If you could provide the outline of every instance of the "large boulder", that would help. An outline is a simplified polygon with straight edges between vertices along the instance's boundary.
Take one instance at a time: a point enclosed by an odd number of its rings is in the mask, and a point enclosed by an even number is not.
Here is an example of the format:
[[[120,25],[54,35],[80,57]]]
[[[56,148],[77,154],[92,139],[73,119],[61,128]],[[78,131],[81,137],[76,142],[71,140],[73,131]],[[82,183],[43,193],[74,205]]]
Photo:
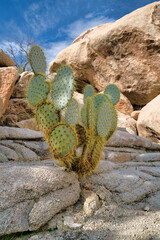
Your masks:
[[[3,67],[5,68],[0,68],[0,97],[2,98],[3,102],[3,109],[2,113],[4,113],[6,109],[7,105],[13,90],[16,82],[18,80],[19,76],[18,70],[14,67]]]
[[[23,72],[20,76],[20,77],[19,81],[16,84],[13,91],[12,96],[14,98],[25,98],[26,96],[26,94],[28,86],[29,83],[31,78],[34,74],[35,73],[31,72],[25,71],[27,72]]]
[[[69,206],[74,204],[79,198],[80,193],[80,189],[77,175],[74,173],[66,172],[61,168],[54,165],[54,161],[46,163],[23,163],[19,164],[15,163],[4,163],[0,164],[0,236],[17,232],[22,232],[36,230],[47,223],[50,220],[59,212]]]
[[[115,83],[128,98],[132,104],[139,105],[144,105],[150,101],[160,93],[160,70],[159,66],[160,58],[159,52],[160,44],[160,2],[156,2],[137,10],[127,15],[113,23],[107,23],[90,29],[79,36],[70,46],[59,53],[55,59],[50,63],[49,68],[50,75],[58,69],[60,65],[65,63],[73,67],[78,84],[81,80],[82,84],[89,82],[92,84],[100,91],[104,90],[105,86],[110,83]]]
[[[0,51],[0,67],[2,67],[15,66],[15,62],[12,60],[10,56],[9,56],[5,53],[4,52],[1,48]]]
[[[138,117],[137,126],[139,136],[140,136],[151,139],[152,141],[156,142],[160,142],[160,95],[159,95],[155,98],[144,107],[142,109]]]

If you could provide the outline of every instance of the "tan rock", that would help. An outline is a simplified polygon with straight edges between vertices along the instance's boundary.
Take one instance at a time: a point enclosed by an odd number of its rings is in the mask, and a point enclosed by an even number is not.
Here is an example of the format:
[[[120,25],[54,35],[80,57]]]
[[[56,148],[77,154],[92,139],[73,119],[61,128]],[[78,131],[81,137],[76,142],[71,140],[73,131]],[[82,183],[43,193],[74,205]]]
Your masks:
[[[138,111],[134,111],[131,113],[131,117],[136,120],[137,120],[140,112],[140,110],[136,110]]]
[[[140,112],[137,123],[137,127],[139,136],[144,137],[150,139],[155,142],[160,142],[160,95],[159,95],[155,98],[144,107],[142,109]]]
[[[127,132],[129,132],[131,134],[137,135],[136,124],[136,122],[131,116],[127,115],[124,114],[118,111],[117,110],[118,114],[118,127],[125,128]]]
[[[6,67],[4,68],[0,68],[0,79],[1,83],[0,92],[0,97],[2,98],[3,102],[3,111],[2,113],[6,112],[5,111],[9,100],[15,85],[15,83],[18,79],[19,77],[18,70],[14,67]]]
[[[29,82],[31,78],[34,74],[35,73],[29,72],[25,71],[27,72],[23,72],[21,75],[19,80],[15,86],[13,91],[12,96],[14,98],[22,98],[26,97],[26,94]]]
[[[0,98],[0,118],[2,116],[3,106],[3,102],[1,96]]]
[[[6,109],[5,113],[0,120],[0,125],[11,126],[16,126],[17,122],[27,119],[32,118],[34,114],[33,115],[33,110],[28,104],[26,100],[27,99],[19,98],[14,98],[9,100],[8,105]]]
[[[99,199],[96,193],[93,193],[95,192],[85,190],[84,194],[85,200],[83,207],[83,209],[87,216],[91,216],[98,207],[99,205]]]
[[[126,96],[124,96],[121,92],[120,97],[120,98],[118,102],[115,106],[118,111],[127,115],[131,115],[131,114],[133,111],[133,107],[131,103]]]
[[[4,52],[1,48],[0,51],[0,67],[2,67],[15,66],[15,62],[12,60],[10,56],[9,56],[5,53]]]
[[[127,15],[113,23],[107,23],[88,30],[82,34],[67,48],[58,54],[54,61],[50,63],[49,68],[50,73],[55,72],[58,67],[63,63],[70,65],[74,70],[75,76],[78,82],[82,81],[82,85],[87,82],[91,83],[100,91],[104,90],[105,86],[111,83],[115,83],[126,97],[130,100],[132,104],[140,105],[144,105],[158,95],[160,91],[160,70],[159,66],[160,58],[159,52],[160,40],[159,42],[160,35],[159,20],[160,2],[156,2],[137,10]]]
[[[21,128],[28,128],[29,129],[38,131],[39,129],[36,123],[34,118],[29,119],[23,120],[21,121],[16,123],[17,126]]]

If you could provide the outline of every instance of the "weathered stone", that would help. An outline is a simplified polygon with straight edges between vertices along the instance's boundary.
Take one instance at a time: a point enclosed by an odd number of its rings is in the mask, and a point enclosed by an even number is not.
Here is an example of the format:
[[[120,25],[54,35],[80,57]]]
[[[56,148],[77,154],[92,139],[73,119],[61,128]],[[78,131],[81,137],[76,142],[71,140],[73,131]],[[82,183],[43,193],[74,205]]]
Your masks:
[[[4,67],[15,66],[15,62],[11,59],[11,57],[5,53],[1,48],[0,51],[0,67]]]
[[[16,123],[17,126],[21,128],[28,128],[29,129],[38,131],[39,129],[36,123],[34,118],[29,119],[23,120],[21,121]]]
[[[140,112],[140,110],[136,110],[138,111],[134,111],[131,113],[131,117],[136,120],[137,120]]]
[[[132,134],[137,135],[136,125],[136,121],[131,117],[128,115],[122,113],[118,111],[118,127],[122,127],[126,129],[126,131]]]
[[[19,160],[19,156],[18,155],[14,150],[9,148],[5,146],[0,145],[0,149],[1,155],[2,153],[5,157],[5,161],[7,157],[8,160],[18,161]]]
[[[1,84],[0,91],[0,95],[3,101],[3,109],[2,113],[6,112],[5,111],[9,100],[15,85],[15,83],[18,79],[19,77],[18,70],[14,67],[6,67],[4,68],[0,68],[0,78]]]
[[[7,126],[17,126],[17,122],[27,119],[32,118],[34,116],[33,109],[28,104],[26,99],[20,98],[14,98],[9,100],[5,113],[0,120],[0,125]]]
[[[95,86],[99,91],[103,91],[106,85],[110,83],[115,83],[126,97],[130,100],[132,104],[140,105],[144,105],[150,101],[160,93],[160,71],[159,64],[160,58],[159,53],[160,39],[159,16],[160,2],[155,2],[131,13],[112,23],[107,23],[88,30],[80,35],[70,46],[59,53],[53,62],[50,63],[49,68],[49,72],[52,73],[56,71],[63,62],[73,67],[76,78],[80,82],[84,83],[89,82]]]
[[[30,164],[24,163],[19,164],[15,163],[1,163],[0,166],[0,236],[11,233],[17,232],[21,232],[31,230],[35,230],[47,223],[55,214],[69,206],[74,204],[78,200],[80,192],[80,189],[77,175],[74,173],[64,171],[64,169],[56,166],[52,160],[50,163],[51,164],[39,162]]]
[[[64,219],[64,226],[65,226],[71,229],[76,229],[82,227],[82,224],[76,223],[75,223],[73,218],[70,216],[65,216]]]
[[[151,140],[141,137],[134,135],[131,134],[124,131],[121,131],[117,130],[113,136],[106,144],[106,146],[123,147],[137,148],[142,147],[148,149],[157,149],[157,151],[160,150],[160,145],[158,144],[153,143]]]
[[[160,191],[158,191],[158,192],[154,194],[147,199],[147,201],[151,210],[158,211],[160,211]]]
[[[137,127],[139,136],[144,137],[150,139],[155,142],[160,142],[160,95],[159,95],[155,98],[144,107],[142,109],[140,112],[137,123]]]
[[[20,128],[8,127],[4,127],[0,126],[0,139],[29,139],[43,139],[44,136],[42,132],[38,131],[30,130],[31,129]]]
[[[1,96],[0,98],[0,118],[1,118],[3,110],[3,102]]]
[[[98,207],[99,203],[99,199],[96,193],[89,191],[88,192],[87,196],[88,195],[85,200],[83,207],[83,209],[87,216],[91,216]]]
[[[127,115],[131,115],[131,114],[133,111],[133,107],[131,103],[127,97],[121,93],[120,96],[120,98],[118,102],[115,106],[118,111],[122,113]]]
[[[139,161],[147,162],[150,161],[148,162],[152,161],[150,162],[155,161],[160,161],[160,152],[158,153],[159,152],[155,153],[144,153],[136,156],[136,160]]]
[[[6,155],[2,153],[0,153],[0,163],[8,161],[8,159]],[[1,145],[0,148],[1,150]]]
[[[36,161],[40,160],[40,157],[33,151],[28,148],[27,148],[21,144],[15,143],[12,141],[1,141],[1,145],[2,144],[9,148],[14,150],[18,156],[17,162],[18,161]],[[15,158],[14,160],[16,160]]]
[[[28,71],[24,72],[20,75],[20,79],[18,81],[15,86],[12,94],[12,98],[24,98],[26,97],[26,93],[27,91],[28,85],[31,79],[32,76],[33,78],[34,73],[32,72],[26,72]]]
[[[128,162],[132,160],[136,155],[137,157],[137,154],[136,153],[132,153],[131,155],[131,153],[121,152],[117,152],[105,151],[105,159],[108,161],[110,161],[114,163],[118,163],[119,165],[119,163]]]

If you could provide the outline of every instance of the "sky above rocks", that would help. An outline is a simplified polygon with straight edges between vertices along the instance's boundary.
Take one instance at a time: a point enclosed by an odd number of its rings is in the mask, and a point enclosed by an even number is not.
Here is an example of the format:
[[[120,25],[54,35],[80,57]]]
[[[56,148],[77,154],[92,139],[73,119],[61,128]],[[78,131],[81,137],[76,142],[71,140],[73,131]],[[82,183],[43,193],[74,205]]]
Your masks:
[[[14,47],[17,48],[17,42],[20,41],[30,39],[34,39],[36,44],[42,46],[45,52],[48,62],[52,61],[59,52],[71,44],[73,40],[83,32],[92,27],[109,22],[113,22],[127,14],[154,1],[146,0],[0,0],[1,23],[0,26],[0,46],[5,52],[10,41]]]

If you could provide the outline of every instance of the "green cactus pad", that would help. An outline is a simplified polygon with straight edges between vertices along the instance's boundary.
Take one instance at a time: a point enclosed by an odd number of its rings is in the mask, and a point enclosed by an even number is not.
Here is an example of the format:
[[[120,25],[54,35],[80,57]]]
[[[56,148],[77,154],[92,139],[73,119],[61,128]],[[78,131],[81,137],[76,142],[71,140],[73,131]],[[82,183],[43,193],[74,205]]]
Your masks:
[[[36,74],[41,73],[45,73],[46,71],[47,66],[46,61],[46,59],[43,51],[39,46],[35,45],[33,45],[30,50],[29,55],[29,61],[34,73]]]
[[[65,115],[65,119],[66,123],[70,125],[75,126],[78,120],[79,116],[79,107],[78,102],[74,99],[72,99],[69,103],[67,107]]]
[[[48,136],[49,134],[52,130],[54,125],[58,123],[59,121],[59,116],[57,112],[56,112],[52,103],[46,102],[41,105],[37,107],[35,116],[37,125],[39,126],[40,130],[44,132],[44,134]]]
[[[93,99],[94,106],[97,112],[98,109],[99,111],[99,109],[102,105],[105,101],[106,102],[110,104],[112,104],[111,100],[109,98],[106,94],[98,94],[94,96]]]
[[[94,94],[94,90],[93,86],[89,85],[87,85],[84,90],[84,103],[86,103],[88,97],[92,97]]]
[[[120,96],[120,92],[117,86],[113,84],[108,85],[105,89],[104,94],[106,94],[111,100],[113,104],[113,105],[117,104],[118,100],[119,102]]]
[[[28,88],[27,97],[29,104],[35,107],[37,106],[46,100],[47,96],[47,95],[49,92],[49,84],[45,82],[45,76],[39,74],[34,76],[32,78]]]
[[[117,127],[117,123],[118,119],[116,110],[114,106],[112,108],[112,119],[110,131],[108,135],[106,136],[106,140],[107,140],[112,136],[115,131]]]
[[[72,154],[76,148],[78,142],[76,133],[74,129],[70,126],[64,123],[60,123],[56,125],[51,133],[50,138],[50,142],[49,142],[52,153],[53,151],[53,156],[57,159],[63,158]]]
[[[112,119],[112,106],[114,106],[108,103],[103,103],[99,110],[98,114],[97,123],[97,131],[99,136],[103,138],[107,137],[109,135],[111,127]]]
[[[74,88],[74,80],[72,70],[67,66],[63,66],[58,70],[57,74],[54,79],[54,81],[52,87],[51,95],[53,103],[56,109],[56,110],[60,110],[64,108],[68,103],[70,101],[73,94]]]
[[[84,104],[81,110],[81,118],[82,122],[85,126],[86,128],[87,126],[87,104]]]
[[[91,129],[91,133],[94,134],[96,129],[95,123],[95,119],[94,106],[93,101],[91,97],[88,97],[87,100],[87,126],[90,131]]]

